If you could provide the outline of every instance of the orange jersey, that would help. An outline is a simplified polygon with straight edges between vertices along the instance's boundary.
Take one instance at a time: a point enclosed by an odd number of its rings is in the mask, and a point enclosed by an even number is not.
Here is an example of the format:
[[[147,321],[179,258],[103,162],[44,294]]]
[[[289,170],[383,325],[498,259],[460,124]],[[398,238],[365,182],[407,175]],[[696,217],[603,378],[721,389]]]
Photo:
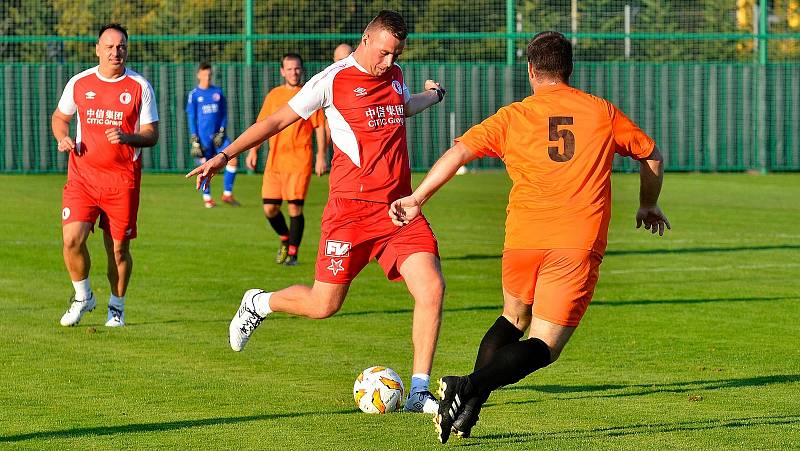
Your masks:
[[[570,248],[592,250],[601,254],[605,251],[611,211],[611,170],[614,153],[641,159],[649,156],[656,145],[653,140],[611,103],[564,84],[537,88],[534,95],[504,107],[457,139],[477,155],[502,158],[513,183],[507,209],[505,249],[547,249]]]
[[[324,126],[324,114],[322,110],[318,110],[307,119],[300,119],[269,139],[269,153],[264,171],[283,172],[310,172],[312,161],[312,135],[315,128]],[[294,88],[281,85],[270,91],[265,98],[261,109],[256,120],[261,121],[285,105],[301,89],[299,86]]]

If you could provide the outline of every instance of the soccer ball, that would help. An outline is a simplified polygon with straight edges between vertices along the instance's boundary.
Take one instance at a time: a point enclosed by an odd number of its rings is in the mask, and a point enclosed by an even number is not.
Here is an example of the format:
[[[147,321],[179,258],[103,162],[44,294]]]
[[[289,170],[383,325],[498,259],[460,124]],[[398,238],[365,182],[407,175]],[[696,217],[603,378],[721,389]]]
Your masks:
[[[381,366],[374,366],[366,369],[358,375],[353,388],[354,401],[362,412],[374,414],[382,414],[391,412],[401,409],[405,392],[403,382],[397,373],[390,368]]]

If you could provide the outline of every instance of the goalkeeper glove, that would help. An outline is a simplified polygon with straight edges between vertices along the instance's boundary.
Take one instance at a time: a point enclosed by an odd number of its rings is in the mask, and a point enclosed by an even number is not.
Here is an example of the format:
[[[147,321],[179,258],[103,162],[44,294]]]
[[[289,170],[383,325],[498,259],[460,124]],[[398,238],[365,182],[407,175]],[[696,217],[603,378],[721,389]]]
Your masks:
[[[225,129],[220,127],[219,131],[212,136],[212,140],[215,148],[218,149],[222,146],[225,140]]]
[[[204,152],[197,135],[192,135],[190,139],[191,147],[190,151],[190,155],[194,158],[204,158]]]

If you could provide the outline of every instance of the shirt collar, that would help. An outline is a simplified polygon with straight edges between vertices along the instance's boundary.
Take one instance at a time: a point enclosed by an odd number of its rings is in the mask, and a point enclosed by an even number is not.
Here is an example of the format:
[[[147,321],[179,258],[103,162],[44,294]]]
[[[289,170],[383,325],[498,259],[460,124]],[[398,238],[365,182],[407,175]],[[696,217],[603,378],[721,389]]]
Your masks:
[[[560,91],[567,90],[571,88],[568,84],[564,83],[559,83],[552,85],[546,85],[538,87],[534,93],[533,96],[548,94],[554,92]]]

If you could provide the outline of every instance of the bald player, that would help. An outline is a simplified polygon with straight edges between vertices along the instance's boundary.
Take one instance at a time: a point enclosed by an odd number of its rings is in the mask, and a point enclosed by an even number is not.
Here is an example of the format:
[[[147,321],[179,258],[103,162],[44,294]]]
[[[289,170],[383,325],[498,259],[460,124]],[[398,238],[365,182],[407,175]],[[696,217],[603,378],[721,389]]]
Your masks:
[[[333,55],[333,61],[336,62],[348,57],[354,50],[349,44],[345,43],[340,43],[335,49]],[[325,149],[328,149],[331,145],[332,142],[331,137],[331,133],[329,125],[326,121],[325,124],[325,130],[326,144]]]
[[[335,49],[333,55],[333,61],[336,62],[341,60],[349,56],[353,52],[353,48],[349,44],[345,43],[340,43]]]

